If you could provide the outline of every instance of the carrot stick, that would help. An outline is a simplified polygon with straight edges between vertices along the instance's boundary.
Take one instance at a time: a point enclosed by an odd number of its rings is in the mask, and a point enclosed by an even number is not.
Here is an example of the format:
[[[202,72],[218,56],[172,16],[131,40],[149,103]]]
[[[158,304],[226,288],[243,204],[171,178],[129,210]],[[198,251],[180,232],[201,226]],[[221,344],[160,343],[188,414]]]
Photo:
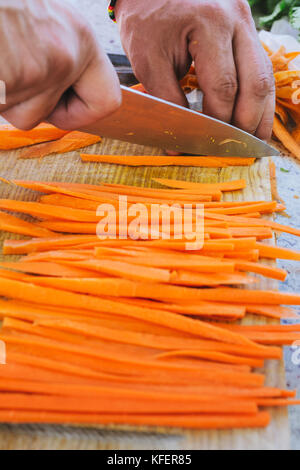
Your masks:
[[[214,189],[222,191],[229,191],[240,190],[246,188],[246,182],[244,179],[238,180],[229,181],[220,183],[200,183],[185,181],[168,179],[160,178],[152,178],[152,180],[165,186],[172,188],[196,190],[200,192],[204,189]]]
[[[43,218],[45,216],[49,216],[58,219],[75,221],[90,222],[94,222],[99,221],[99,219],[94,212],[70,208],[63,208],[63,209],[59,206],[55,206],[43,204],[36,202],[28,202],[18,201],[6,199],[0,199],[0,208],[6,210],[26,213],[34,216]]]
[[[244,413],[249,415],[257,413],[257,406],[254,401],[246,400],[236,400],[226,399],[219,401],[205,397],[201,400],[186,402],[179,398],[177,403],[166,399],[156,399],[154,395],[151,399],[125,398],[121,396],[115,398],[105,395],[98,398],[89,397],[89,400],[82,400],[82,397],[68,397],[33,394],[10,393],[6,393],[1,395],[0,410],[6,410],[51,411],[56,411],[68,413],[102,413],[105,415],[111,413],[126,413],[130,415],[161,413],[166,414],[183,415],[186,413],[202,413],[206,414],[217,413],[222,413],[231,415]]]
[[[0,126],[0,150],[6,150],[15,149],[43,142],[51,141],[59,139],[65,135],[67,135],[69,131],[64,131],[57,128],[49,124],[43,123],[33,129],[28,131],[19,130],[8,124]]]
[[[74,246],[78,244],[91,243],[93,244],[99,240],[97,236],[84,235],[64,236],[63,237],[54,235],[55,236],[48,237],[44,239],[36,238],[29,240],[5,240],[3,246],[3,254],[24,254],[50,250],[51,249],[61,249],[64,247]]]
[[[266,387],[260,388],[238,388],[223,386],[216,388],[204,385],[183,387],[177,386],[170,387],[160,385],[159,388],[153,384],[144,385],[119,383],[117,388],[105,383],[102,386],[95,383],[90,385],[84,381],[80,384],[72,381],[68,382],[53,381],[50,374],[48,382],[52,382],[45,384],[40,376],[41,370],[38,370],[37,380],[33,381],[27,379],[25,375],[22,378],[15,374],[15,378],[10,378],[12,374],[5,375],[6,380],[0,379],[0,390],[10,392],[33,393],[49,395],[53,395],[65,397],[99,397],[102,395],[108,395],[117,398],[122,394],[126,398],[152,399],[152,397],[172,400],[174,402],[179,398],[184,401],[202,399],[202,397],[211,397],[217,400],[221,396],[228,398],[232,398],[236,397],[243,398],[265,399],[270,398],[281,398],[286,395],[286,391],[275,388]],[[294,398],[295,392],[288,392],[287,397]],[[24,371],[31,370],[28,368],[24,367]],[[15,364],[11,369],[13,370],[16,366]]]
[[[11,269],[22,272],[49,276],[62,277],[72,277],[85,278],[93,276],[94,277],[101,277],[100,273],[92,273],[88,270],[73,266],[67,266],[53,262],[49,261],[43,262],[25,262],[19,263],[12,262],[0,263],[0,268]],[[2,276],[5,274],[2,272]]]
[[[184,156],[176,157],[152,156],[128,156],[106,155],[81,154],[82,162],[94,162],[115,164],[119,164],[129,166],[175,166],[214,167],[216,168],[234,166],[250,166],[255,162],[255,158],[244,158],[236,157],[232,158],[228,157],[222,157],[208,156],[202,157],[198,156],[188,157]]]
[[[272,318],[282,319],[293,318],[298,318],[298,316],[293,310],[289,308],[272,305],[272,306],[268,305],[254,304],[248,304],[250,305],[246,305],[246,309],[247,313],[255,314],[256,315],[260,315]]]
[[[78,358],[87,358],[87,364],[96,364],[101,374],[103,370],[107,373],[114,369],[120,378],[124,375],[144,375],[167,379],[169,377],[173,380],[180,377],[196,381],[200,378],[202,381],[207,380],[213,383],[219,383],[237,386],[255,387],[263,385],[264,379],[263,375],[240,371],[233,369],[233,365],[221,367],[221,364],[198,363],[191,365],[146,359],[142,357],[137,358],[133,354],[129,355],[124,353],[121,349],[114,353],[104,349],[96,348],[94,344],[88,345],[81,343],[77,345],[31,335],[16,335],[1,333],[0,338],[8,344],[27,346],[35,349],[37,357],[40,355],[39,350],[51,351],[51,358],[57,350],[59,353],[56,358],[63,361],[66,355],[70,353],[70,357],[74,356],[74,361],[78,362]],[[18,321],[9,319],[9,322],[16,324]],[[145,367],[148,371],[145,375]]]
[[[44,238],[53,236],[53,232],[43,228],[37,226],[33,224],[11,215],[7,214],[3,212],[0,212],[0,230],[18,234],[26,235],[34,237],[39,237]]]
[[[56,141],[40,144],[25,150],[19,155],[19,158],[24,159],[29,159],[40,158],[56,153],[60,154],[69,152],[77,150],[97,143],[101,141],[101,138],[97,136],[77,131],[73,131],[68,133]]]
[[[178,416],[166,415],[128,415],[122,414],[104,415],[77,413],[65,413],[33,411],[14,411],[4,410],[0,412],[0,422],[27,423],[62,423],[69,424],[74,423],[78,424],[82,423],[89,424],[115,424],[161,426],[180,428],[209,429],[260,428],[268,427],[270,421],[270,415],[265,412],[261,412],[254,415],[242,415],[238,416],[224,415],[193,416],[189,415]]]
[[[186,350],[179,350],[163,353],[156,355],[157,359],[164,359],[180,357],[185,357],[200,358],[210,360],[216,362],[224,362],[230,364],[244,364],[252,366],[250,367],[260,368],[264,365],[263,361],[257,359],[241,357],[236,356],[214,351]]]
[[[148,322],[166,326],[176,330],[184,331],[195,335],[218,340],[229,343],[255,346],[255,344],[246,340],[242,336],[226,332],[225,335],[223,329],[212,327],[208,324],[163,311],[150,309],[142,309],[131,305],[127,306],[119,302],[111,301],[90,296],[62,291],[55,289],[42,287],[13,280],[3,279],[0,284],[0,294],[16,299],[28,301],[35,303],[54,305],[64,307],[68,307],[81,308],[101,312],[113,313],[117,312],[120,315],[143,319]],[[270,303],[278,303],[276,296],[284,299],[284,303],[300,301],[299,296],[269,292]],[[240,291],[237,289],[213,289],[213,291],[218,290],[225,293],[239,291],[242,297],[246,293],[251,292],[251,298],[257,300],[257,295],[255,291]],[[268,298],[268,293],[264,293],[264,297]],[[250,297],[249,294],[244,297]],[[239,300],[238,296],[234,298]],[[170,287],[174,288],[174,286],[165,286]]]
[[[276,136],[282,143],[296,158],[300,160],[300,146],[295,140],[293,137],[276,116],[274,118],[273,131]]]
[[[287,271],[284,270],[279,268],[261,264],[262,263],[255,263],[247,261],[241,260],[236,260],[236,261],[235,265],[237,270],[252,272],[259,274],[260,274],[265,277],[282,281],[286,281],[285,280],[287,276]]]
[[[291,260],[300,261],[300,252],[277,246],[267,245],[266,245],[262,243],[257,243],[257,247],[262,258],[279,259],[284,259]]]

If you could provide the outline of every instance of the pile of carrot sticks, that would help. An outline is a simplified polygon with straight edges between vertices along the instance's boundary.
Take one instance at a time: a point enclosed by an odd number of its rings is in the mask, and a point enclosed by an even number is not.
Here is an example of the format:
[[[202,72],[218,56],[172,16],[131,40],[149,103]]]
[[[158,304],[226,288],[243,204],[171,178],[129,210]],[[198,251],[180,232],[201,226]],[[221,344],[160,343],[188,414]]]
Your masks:
[[[293,67],[293,60],[299,56],[300,52],[295,52],[287,53],[285,47],[281,46],[277,51],[273,51],[264,44],[263,45],[272,63],[275,81],[276,91],[276,111],[274,119],[273,132],[273,137],[281,142],[285,148],[289,150],[293,156],[300,160],[300,92],[300,70]],[[186,93],[199,88],[194,66],[193,65],[188,73],[180,83]],[[141,91],[144,91],[142,86],[139,85],[135,87]]]
[[[298,404],[295,392],[266,386],[263,368],[265,360],[281,360],[283,345],[290,345],[300,340],[300,324],[279,325],[277,319],[298,317],[291,306],[300,305],[300,294],[254,290],[260,276],[283,281],[288,273],[268,262],[277,258],[300,261],[300,253],[268,244],[276,231],[300,236],[300,231],[274,222],[269,216],[284,210],[284,206],[274,201],[223,202],[224,192],[242,190],[246,185],[244,180],[213,184],[190,183],[156,178],[162,189],[109,184],[97,185],[26,181],[12,181],[8,183],[43,193],[38,202],[0,200],[0,229],[33,238],[4,240],[3,251],[4,255],[23,255],[18,261],[4,261],[0,265],[0,317],[3,321],[0,338],[6,345],[7,364],[0,366],[0,422],[115,424],[211,429],[265,427],[271,422],[269,408]],[[204,243],[200,250],[187,251],[186,240],[160,238],[164,230],[163,222],[159,220],[155,235],[146,240],[144,227],[136,238],[100,238],[95,234],[99,218],[96,214],[99,204],[110,204],[117,210],[118,197],[127,195],[129,212],[132,205],[141,203],[148,207],[153,203],[204,204]],[[256,316],[258,323],[249,325],[239,322],[250,313]],[[22,213],[34,217],[30,222],[3,211]],[[264,324],[262,318],[275,319]]]

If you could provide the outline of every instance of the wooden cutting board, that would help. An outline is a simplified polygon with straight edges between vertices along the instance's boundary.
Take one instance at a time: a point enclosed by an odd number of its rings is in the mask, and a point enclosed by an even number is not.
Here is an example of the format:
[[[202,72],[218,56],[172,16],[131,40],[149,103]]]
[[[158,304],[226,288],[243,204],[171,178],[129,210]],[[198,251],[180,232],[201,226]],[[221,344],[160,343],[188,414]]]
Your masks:
[[[0,425],[0,450],[13,449],[73,449],[95,449],[99,450],[110,449],[118,450],[145,449],[212,449],[260,449],[277,450],[290,448],[290,436],[287,409],[272,410],[273,422],[267,429],[259,430],[213,431],[193,431],[112,426],[93,428],[45,425],[16,425],[6,424]],[[243,191],[225,194],[225,200],[271,200],[269,162],[267,158],[259,160],[251,167],[232,167],[224,169],[171,167],[132,167],[92,163],[81,163],[79,152],[47,157],[42,160],[18,160],[18,151],[0,152],[0,176],[7,179],[18,179],[88,183],[113,182],[141,186],[159,186],[150,182],[152,177],[173,178],[201,182],[219,182],[243,178],[247,181],[247,188]],[[162,150],[132,145],[104,139],[102,143],[86,150],[90,153],[125,155],[163,155]],[[265,367],[267,386],[286,387],[283,362],[269,361]],[[0,183],[0,198],[9,198],[27,200],[33,200],[38,196],[30,191]],[[276,288],[276,283],[269,280],[262,280],[258,288]],[[1,232],[0,245],[5,238],[17,238],[17,236]],[[264,321],[250,316],[246,319],[247,323]]]

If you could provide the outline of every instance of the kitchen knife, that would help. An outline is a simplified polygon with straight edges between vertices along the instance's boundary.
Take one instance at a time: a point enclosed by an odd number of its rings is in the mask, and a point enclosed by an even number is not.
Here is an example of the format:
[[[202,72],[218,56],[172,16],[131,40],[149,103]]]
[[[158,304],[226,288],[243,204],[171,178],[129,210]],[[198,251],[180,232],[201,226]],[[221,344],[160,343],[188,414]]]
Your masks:
[[[105,118],[81,130],[101,136],[142,145],[152,146],[175,151],[181,154],[185,153],[199,155],[204,155],[239,157],[254,157],[277,156],[279,152],[261,140],[235,127],[205,115],[134,90],[121,86],[122,94],[122,104],[118,110]]]

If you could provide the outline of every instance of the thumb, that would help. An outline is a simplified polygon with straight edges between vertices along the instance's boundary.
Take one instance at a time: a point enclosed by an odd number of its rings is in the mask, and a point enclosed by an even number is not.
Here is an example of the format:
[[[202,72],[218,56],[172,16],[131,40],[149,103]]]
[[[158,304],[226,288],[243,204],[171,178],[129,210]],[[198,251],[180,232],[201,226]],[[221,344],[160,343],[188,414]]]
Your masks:
[[[61,98],[54,110],[48,118],[48,122],[66,130],[81,129],[103,118],[107,115],[117,110],[121,103],[121,94],[119,81],[116,73],[111,63],[106,55],[100,49],[97,54],[74,84]]]

